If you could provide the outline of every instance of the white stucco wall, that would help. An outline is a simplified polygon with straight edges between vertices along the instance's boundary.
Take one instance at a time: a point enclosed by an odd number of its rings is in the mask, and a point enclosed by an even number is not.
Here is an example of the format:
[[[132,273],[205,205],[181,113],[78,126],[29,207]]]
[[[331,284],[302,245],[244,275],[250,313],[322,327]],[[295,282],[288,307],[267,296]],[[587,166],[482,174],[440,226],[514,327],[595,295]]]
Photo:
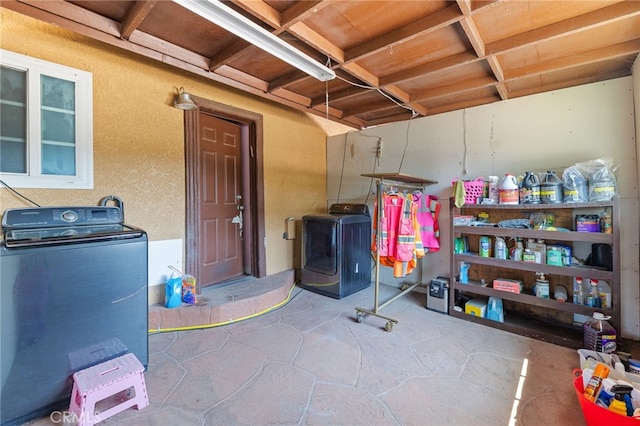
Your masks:
[[[427,192],[439,196],[443,205],[440,220],[442,251],[428,255],[423,264],[423,283],[438,275],[449,275],[448,199],[451,194],[451,180],[457,177],[467,179],[492,175],[502,176],[506,173],[521,174],[527,170],[539,171],[554,170],[560,173],[570,164],[610,156],[616,165],[621,208],[621,225],[623,229],[621,247],[622,336],[640,339],[640,321],[638,263],[638,168],[634,106],[634,83],[640,73],[636,72],[634,77],[628,77],[530,96],[374,128],[328,138],[327,165],[328,204],[336,202],[368,202],[371,206],[375,196],[370,189],[374,185],[369,178],[360,177],[361,173],[384,172],[398,172],[436,180],[438,184],[428,187]],[[383,271],[381,282],[388,284],[401,283]],[[378,160],[374,157],[379,137],[382,141],[382,157]]]

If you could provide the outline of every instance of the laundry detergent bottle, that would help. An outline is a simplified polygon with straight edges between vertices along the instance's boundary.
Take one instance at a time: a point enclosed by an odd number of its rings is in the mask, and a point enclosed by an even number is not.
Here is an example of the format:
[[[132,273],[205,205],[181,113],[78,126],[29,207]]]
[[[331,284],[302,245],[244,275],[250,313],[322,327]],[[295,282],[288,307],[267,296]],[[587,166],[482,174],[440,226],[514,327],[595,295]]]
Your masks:
[[[498,193],[499,197],[499,204],[505,204],[509,205],[514,204],[516,205],[519,204],[519,187],[516,179],[514,175],[507,173],[500,182],[499,187]]]
[[[615,328],[608,323],[608,321],[611,317],[603,314],[599,312],[595,312],[592,318],[586,321],[583,326],[584,339],[583,344],[584,348],[598,352],[602,352],[610,354],[615,353],[617,348],[617,334]]]

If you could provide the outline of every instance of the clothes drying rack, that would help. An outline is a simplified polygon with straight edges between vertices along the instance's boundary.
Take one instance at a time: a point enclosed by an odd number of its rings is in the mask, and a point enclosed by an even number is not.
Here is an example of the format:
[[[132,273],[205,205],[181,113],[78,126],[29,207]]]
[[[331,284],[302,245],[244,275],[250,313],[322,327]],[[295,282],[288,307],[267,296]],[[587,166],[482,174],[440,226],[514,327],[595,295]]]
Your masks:
[[[403,189],[410,189],[424,191],[425,186],[438,183],[437,181],[425,179],[399,173],[377,173],[373,174],[362,174],[361,176],[373,178],[377,179],[376,184],[376,245],[375,268],[374,305],[373,311],[364,308],[356,307],[356,319],[358,323],[362,322],[365,315],[373,315],[386,320],[385,330],[389,332],[393,330],[393,326],[398,323],[398,320],[382,314],[379,312],[384,308],[399,298],[407,294],[422,283],[422,258],[418,258],[418,262],[416,267],[418,276],[415,282],[403,283],[400,288],[401,292],[383,303],[379,305],[380,265],[380,246],[381,242],[379,237],[383,204],[382,196],[385,187],[391,187]]]

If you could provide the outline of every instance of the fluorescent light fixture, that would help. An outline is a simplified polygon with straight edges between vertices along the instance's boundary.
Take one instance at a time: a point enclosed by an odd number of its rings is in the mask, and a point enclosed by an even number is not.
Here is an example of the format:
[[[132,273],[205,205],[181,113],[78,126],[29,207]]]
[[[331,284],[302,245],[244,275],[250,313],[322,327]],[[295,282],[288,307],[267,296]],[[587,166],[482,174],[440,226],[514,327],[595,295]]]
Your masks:
[[[309,56],[283,41],[279,38],[217,0],[173,0],[174,2],[247,41],[252,44],[321,81],[327,81],[336,77],[335,72],[329,68],[322,65]]]

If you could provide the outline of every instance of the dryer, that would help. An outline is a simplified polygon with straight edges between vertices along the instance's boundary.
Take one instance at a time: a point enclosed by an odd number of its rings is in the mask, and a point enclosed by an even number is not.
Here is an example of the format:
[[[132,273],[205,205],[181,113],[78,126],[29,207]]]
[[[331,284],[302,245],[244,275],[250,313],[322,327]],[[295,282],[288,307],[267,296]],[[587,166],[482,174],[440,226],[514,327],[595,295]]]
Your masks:
[[[333,298],[340,299],[369,287],[371,283],[372,260],[371,255],[371,218],[366,204],[334,204],[330,207],[328,215],[307,215],[302,217],[302,231],[303,235],[302,254],[301,284],[304,289]]]

